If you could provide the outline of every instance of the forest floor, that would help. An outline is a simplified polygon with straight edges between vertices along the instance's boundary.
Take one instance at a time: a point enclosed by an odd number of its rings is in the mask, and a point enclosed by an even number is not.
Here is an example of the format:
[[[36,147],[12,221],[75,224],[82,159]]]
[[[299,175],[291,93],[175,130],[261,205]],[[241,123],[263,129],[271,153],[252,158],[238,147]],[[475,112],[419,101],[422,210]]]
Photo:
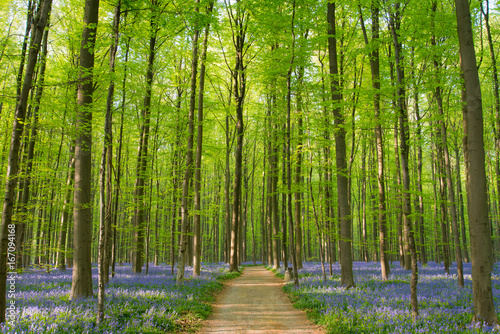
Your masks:
[[[282,290],[284,281],[277,277],[263,266],[245,267],[241,276],[227,282],[213,307],[213,314],[204,323],[201,333],[316,333],[325,333],[320,327],[313,324],[307,319],[305,313],[293,307],[289,299]]]

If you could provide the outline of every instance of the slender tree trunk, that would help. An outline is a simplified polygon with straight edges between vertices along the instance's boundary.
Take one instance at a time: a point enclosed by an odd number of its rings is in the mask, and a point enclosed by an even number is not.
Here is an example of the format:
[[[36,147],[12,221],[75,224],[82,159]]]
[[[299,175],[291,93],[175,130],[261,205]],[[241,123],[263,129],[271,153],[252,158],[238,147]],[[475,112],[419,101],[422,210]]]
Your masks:
[[[362,223],[361,222],[362,228],[362,241],[363,257],[365,262],[370,261],[368,242],[367,217],[366,208],[367,204],[366,197],[366,182],[367,184],[366,177],[366,145],[363,145],[362,149],[361,164],[361,172],[362,182],[360,191],[362,192],[360,196],[362,209],[361,217]]]
[[[80,52],[80,74],[77,97],[78,108],[77,113],[77,130],[75,154],[74,228],[73,255],[73,273],[70,300],[93,295],[91,265],[92,220],[91,199],[92,161],[91,155],[92,139],[92,118],[93,86],[94,48],[97,30],[99,0],[86,0],[84,15],[84,26]]]
[[[462,0],[455,0],[457,23],[457,29],[460,48],[461,64],[465,85],[465,94],[467,105],[466,114],[464,118],[466,139],[467,143],[465,152],[467,153],[466,163],[468,171],[467,179],[469,226],[472,261],[473,302],[474,306],[474,320],[492,324],[498,322],[495,312],[492,293],[491,274],[492,251],[490,238],[488,208],[486,193],[485,154],[484,150],[482,101],[472,32],[470,10],[468,1]]]
[[[282,191],[281,196],[281,215],[280,213],[281,221],[281,230],[275,235],[279,238],[280,233],[281,235],[281,253],[281,257],[277,260],[280,265],[282,258],[284,268],[288,268],[288,249],[290,245],[288,238],[287,226],[288,220],[288,205],[287,207],[288,199],[287,192]],[[282,167],[281,178],[282,182],[281,189],[287,189],[288,180],[287,175],[287,141],[282,146]],[[288,138],[286,124],[286,121],[281,133],[285,134],[285,140]],[[287,74],[287,83],[288,81],[288,72]],[[288,87],[287,90],[288,93]]]
[[[199,85],[198,108],[198,121],[197,140],[196,157],[195,168],[194,191],[195,192],[194,207],[195,212],[194,219],[194,248],[193,271],[193,276],[199,276],[201,268],[201,238],[200,223],[201,217],[200,213],[201,209],[201,196],[200,192],[201,184],[201,168],[202,152],[203,130],[203,101],[205,77],[205,65],[209,32],[209,25],[206,26],[205,31],[202,54],[201,55],[200,81]],[[209,6],[208,12],[211,12],[213,5],[213,0]]]
[[[243,106],[246,90],[246,67],[243,62],[244,60],[244,53],[246,34],[246,26],[247,14],[244,8],[237,6],[236,13],[232,13],[232,9],[228,9],[231,15],[236,31],[233,31],[233,43],[235,48],[236,56],[234,68],[231,72],[233,83],[233,94],[236,104],[236,139],[234,183],[233,190],[233,204],[231,230],[230,266],[229,270],[233,272],[238,270],[238,234],[240,219],[239,212],[240,212],[242,173],[242,164],[243,142],[244,129]],[[240,0],[237,0],[237,4],[239,4]]]
[[[71,145],[70,152],[70,159],[68,169],[68,177],[66,183],[66,194],[64,198],[64,202],[62,210],[59,236],[58,245],[57,260],[56,262],[60,271],[63,272],[66,270],[66,255],[69,250],[69,247],[67,247],[67,233],[69,222],[69,218],[70,208],[72,203],[71,198],[72,192],[71,185],[73,184],[74,176],[74,165],[75,161],[74,156],[74,145]]]
[[[354,286],[354,280],[352,268],[351,233],[351,211],[348,199],[349,198],[348,189],[347,165],[346,160],[345,123],[340,104],[342,100],[337,63],[336,32],[335,7],[335,3],[328,2],[328,19],[329,27],[328,32],[329,36],[328,41],[331,87],[332,100],[334,103],[333,110],[335,133],[336,162],[337,172],[337,186],[340,226],[340,242],[341,280],[340,285],[346,288]]]
[[[295,288],[299,287],[298,269],[298,265],[296,248],[294,234],[293,208],[292,191],[291,187],[292,183],[291,145],[291,77],[295,55],[295,32],[294,28],[295,20],[295,8],[296,4],[295,0],[293,2],[293,7],[291,23],[292,41],[292,55],[289,68],[287,75],[287,114],[286,137],[287,138],[286,147],[287,174],[288,214],[290,241],[291,256],[293,268],[293,278]],[[299,205],[299,211],[300,209],[300,202],[296,205]],[[300,231],[300,224],[298,221],[299,227]],[[286,240],[286,232],[284,237]],[[300,214],[299,216],[299,222],[300,220]]]
[[[125,49],[125,57],[124,62],[125,66],[124,71],[124,75],[122,85],[121,114],[120,119],[120,128],[119,133],[117,153],[116,170],[116,182],[114,202],[114,207],[113,212],[115,213],[113,216],[113,224],[112,228],[113,238],[111,254],[112,257],[111,262],[111,276],[114,277],[115,273],[116,262],[117,256],[117,231],[118,211],[120,188],[121,177],[122,172],[121,168],[122,168],[121,162],[122,156],[123,132],[124,124],[125,104],[126,98],[126,91],[127,69],[128,60],[130,44],[130,36],[126,42]],[[126,19],[126,13],[125,16]]]
[[[402,197],[401,192],[402,186],[400,154],[399,153],[399,140],[398,138],[399,134],[398,117],[395,121],[394,132],[394,146],[396,174],[396,181],[397,179],[396,187],[397,219],[398,251],[399,256],[400,266],[406,268],[405,262],[408,262],[404,247],[406,242],[403,236],[403,219],[402,210],[403,212],[402,203]],[[390,70],[391,82],[393,83],[396,81],[394,77],[394,62],[390,61]],[[397,107],[396,94],[395,93],[392,100],[395,110]],[[389,58],[391,58],[391,47],[389,44]]]
[[[225,162],[225,225],[225,255],[226,263],[230,262],[229,256],[230,252],[230,241],[231,237],[230,233],[231,229],[230,223],[231,217],[230,192],[230,154],[231,150],[229,124],[229,115],[226,115],[226,128],[225,135],[226,139]]]
[[[302,269],[303,265],[302,261],[303,257],[303,246],[302,223],[302,204],[303,200],[302,187],[303,180],[302,173],[302,159],[304,129],[303,128],[303,114],[302,89],[304,73],[304,66],[300,66],[299,69],[297,92],[298,134],[298,139],[296,152],[297,156],[297,162],[295,170],[295,178],[294,182],[297,188],[295,195],[295,239],[297,269]],[[307,38],[307,31],[304,37]]]
[[[312,180],[312,166],[310,169],[308,182],[309,184],[309,195],[311,199],[312,207],[313,207],[314,219],[316,224],[319,242],[319,255],[321,264],[322,272],[323,282],[326,282],[326,274],[324,256],[323,244],[322,235],[322,231],[320,227],[319,221],[314,198],[314,194],[313,192],[311,178]],[[311,161],[312,159],[312,154],[311,156]]]
[[[372,77],[372,86],[375,92],[373,99],[374,110],[376,123],[375,130],[377,165],[378,202],[379,244],[381,271],[382,280],[387,280],[390,273],[387,250],[387,243],[386,212],[384,162],[383,137],[380,115],[380,61],[378,45],[379,41],[379,5],[377,1],[372,1],[371,8],[372,6],[372,42],[375,48],[370,55],[370,62]],[[366,45],[369,45],[369,43],[360,8],[360,20]]]
[[[156,55],[156,47],[158,27],[157,18],[157,0],[152,0],[152,10],[150,22],[150,34],[148,60],[146,74],[146,92],[143,103],[141,131],[140,144],[139,142],[136,172],[136,179],[134,187],[134,201],[135,205],[134,210],[134,241],[132,261],[132,271],[139,274],[142,270],[145,236],[145,225],[146,207],[144,199],[147,175],[148,157],[148,146],[150,127],[150,114],[152,90],[152,86],[154,71],[154,63]]]
[[[400,130],[401,164],[403,187],[403,217],[406,245],[405,254],[410,253],[410,261],[412,273],[410,282],[411,290],[411,302],[412,316],[415,320],[418,316],[417,290],[418,278],[417,255],[413,233],[411,217],[411,204],[409,164],[409,145],[410,139],[408,114],[405,102],[405,84],[403,58],[402,52],[403,48],[401,43],[399,34],[400,30],[402,9],[398,1],[394,6],[394,12],[390,14],[390,27],[394,43],[395,51],[395,58],[397,78],[397,107],[399,116]]]
[[[420,242],[420,256],[422,265],[427,265],[427,254],[425,245],[426,241],[425,236],[424,209],[422,178],[423,157],[422,150],[421,118],[420,114],[418,98],[418,92],[415,95],[415,109],[417,128],[416,132],[417,134],[417,155],[418,159],[417,164],[417,179],[418,201],[417,208],[419,216],[418,217],[419,222]]]
[[[251,183],[252,181],[251,190],[251,197],[250,201],[251,205],[251,211],[250,218],[251,222],[252,242],[252,259],[254,266],[256,263],[256,256],[257,258],[256,249],[255,229],[254,222],[254,180],[256,165],[256,160],[255,156],[257,144],[257,140],[256,142],[255,140],[254,145],[252,164],[252,168]]]
[[[113,77],[115,70],[115,62],[119,39],[119,29],[121,10],[121,0],[119,0],[115,7],[113,23],[113,42],[110,48],[109,69],[112,78],[109,84],[106,105],[106,109],[104,131],[104,145],[101,158],[100,179],[100,219],[99,238],[98,261],[98,299],[97,324],[104,322],[105,292],[105,286],[108,282],[109,276],[109,266],[110,260],[108,255],[110,247],[112,222],[112,205],[113,201],[112,194],[112,141],[112,113],[115,85]]]
[[[189,190],[193,172],[193,157],[194,135],[194,116],[196,100],[196,83],[198,63],[198,49],[199,29],[197,24],[195,27],[192,45],[192,59],[191,68],[190,91],[190,99],[188,119],[188,136],[186,154],[186,166],[182,189],[181,212],[181,230],[179,244],[179,250],[178,267],[176,280],[178,285],[184,285],[184,280],[186,257],[188,250],[189,213],[188,209],[189,205]],[[199,0],[197,0],[195,12],[199,12],[198,3],[199,5]]]
[[[495,164],[496,182],[497,193],[500,197],[500,100],[498,72],[496,60],[495,50],[495,46],[491,32],[490,21],[489,6],[489,2],[486,2],[486,10],[484,9],[484,5],[481,1],[481,8],[484,18],[484,22],[486,29],[491,62],[493,85],[493,91],[495,106],[495,119],[494,134],[495,138],[496,160]]]
[[[181,114],[182,94],[183,96],[182,82],[180,77],[178,77],[176,90],[177,90],[176,102],[177,122],[175,130],[176,132],[176,137],[175,148],[173,153],[172,162],[172,201],[171,205],[172,211],[172,218],[170,236],[171,241],[170,246],[171,276],[174,276],[175,258],[175,246],[177,245],[176,232],[179,227],[177,223],[179,219],[179,215],[180,209],[177,202],[180,184],[179,177],[181,173],[179,166],[180,165],[181,143],[181,121],[182,117]],[[178,70],[180,73],[182,69],[182,58],[181,58]]]
[[[470,263],[467,244],[467,238],[465,222],[465,218],[462,188],[462,181],[460,167],[461,166],[460,161],[460,152],[459,145],[460,144],[456,143],[455,152],[455,166],[456,172],[455,170],[457,181],[457,192],[459,207],[459,213],[461,225],[461,237],[462,246],[464,257],[464,263]]]
[[[457,272],[458,284],[460,287],[464,287],[464,285],[462,255],[460,244],[460,236],[458,226],[458,222],[456,205],[454,189],[455,189],[453,182],[452,176],[450,156],[449,155],[447,141],[447,133],[445,125],[443,120],[439,121],[441,128],[441,137],[444,156],[444,161],[446,176],[446,181],[450,205],[449,209],[451,213],[452,227],[454,242],[455,255],[455,259],[457,263]],[[442,111],[442,107],[438,109]]]
[[[34,22],[33,13],[37,4],[35,1],[29,0],[27,6],[27,10],[25,31],[22,44],[20,61],[18,71],[16,78],[16,103],[18,104],[21,97],[22,90],[23,86],[23,79],[24,67],[26,64],[26,52],[28,45],[28,41],[30,41],[30,33]],[[42,1],[39,1],[38,5],[41,7]],[[31,40],[33,39],[35,33],[32,33]]]

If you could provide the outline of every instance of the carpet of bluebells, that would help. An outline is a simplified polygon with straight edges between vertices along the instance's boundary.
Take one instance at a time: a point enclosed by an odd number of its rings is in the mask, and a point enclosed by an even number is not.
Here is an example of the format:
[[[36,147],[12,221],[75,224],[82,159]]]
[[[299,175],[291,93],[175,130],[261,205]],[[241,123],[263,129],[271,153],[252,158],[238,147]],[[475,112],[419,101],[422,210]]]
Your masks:
[[[228,272],[228,266],[224,264],[203,264],[200,278],[192,278],[192,268],[186,267],[186,282],[184,286],[176,286],[175,277],[171,275],[171,266],[150,266],[148,275],[131,273],[130,265],[117,267],[115,278],[111,278],[106,288],[106,298],[105,321],[100,326],[96,326],[97,297],[83,298],[69,302],[72,275],[71,269],[63,273],[54,270],[50,273],[33,269],[18,276],[15,295],[16,321],[13,327],[8,325],[0,329],[0,333],[144,333],[187,332],[193,330],[199,322],[211,313],[211,303],[214,299],[214,293],[222,288],[222,280],[238,274]],[[94,294],[97,296],[97,269],[93,269]]]
[[[459,288],[457,281],[456,268],[450,267],[450,275],[444,274],[443,266],[432,262],[425,267],[419,266],[418,297],[419,317],[416,321],[412,321],[410,305],[410,282],[411,271],[407,271],[400,267],[399,262],[394,262],[391,266],[391,275],[385,283],[381,278],[379,262],[355,262],[353,268],[355,279],[355,287],[347,290],[340,287],[340,268],[339,264],[334,264],[331,278],[326,264],[327,281],[323,283],[320,263],[305,263],[303,269],[299,270],[300,286],[297,290],[292,284],[285,285],[284,289],[295,302],[297,307],[306,310],[318,323],[326,328],[328,333],[463,333],[480,333],[489,332],[500,333],[500,329],[472,323],[473,308],[472,297],[471,264],[464,264],[464,272],[465,288]],[[493,290],[496,312],[500,313],[500,269],[497,263],[492,275]],[[285,271],[282,269],[276,273],[281,276]]]

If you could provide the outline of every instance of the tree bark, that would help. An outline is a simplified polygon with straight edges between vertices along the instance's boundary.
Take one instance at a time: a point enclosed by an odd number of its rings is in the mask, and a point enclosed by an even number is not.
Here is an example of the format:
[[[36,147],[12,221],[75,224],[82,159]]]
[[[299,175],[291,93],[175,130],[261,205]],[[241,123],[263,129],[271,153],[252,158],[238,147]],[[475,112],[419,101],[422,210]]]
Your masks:
[[[196,83],[198,63],[198,49],[199,29],[197,24],[194,30],[192,45],[192,59],[191,68],[190,91],[190,99],[188,119],[188,135],[186,153],[186,166],[182,188],[181,213],[181,230],[179,244],[179,250],[178,267],[176,279],[177,285],[184,285],[186,256],[188,251],[188,247],[189,213],[189,190],[193,172],[193,157],[194,135],[194,116],[196,100]],[[196,0],[196,5],[195,12],[199,13],[199,0]]]
[[[410,280],[411,294],[411,298],[410,302],[412,311],[412,316],[415,320],[418,316],[417,289],[418,277],[417,255],[413,233],[411,217],[411,204],[409,164],[409,148],[410,138],[408,112],[405,103],[405,83],[403,59],[402,51],[403,47],[401,43],[399,34],[401,26],[401,18],[402,10],[401,5],[398,1],[394,6],[394,10],[390,15],[390,27],[393,39],[395,51],[395,58],[397,78],[397,111],[399,115],[401,159],[401,164],[403,187],[403,217],[405,237],[407,241],[405,249],[405,254],[410,253],[410,260],[412,275]],[[409,265],[405,262],[405,268]]]
[[[337,186],[340,226],[340,245],[341,277],[340,285],[346,288],[354,286],[354,280],[352,268],[351,231],[351,211],[349,203],[347,165],[346,161],[345,122],[340,105],[342,98],[340,89],[339,74],[337,64],[336,30],[335,9],[335,3],[328,2],[328,21],[329,25],[328,34],[328,41],[330,73],[330,84],[332,99],[334,104],[333,109],[334,120],[337,176]]]
[[[150,113],[154,68],[153,68],[156,55],[156,45],[158,28],[157,23],[157,19],[158,13],[156,13],[157,0],[152,0],[152,10],[150,22],[150,32],[148,62],[146,73],[146,92],[143,103],[141,133],[138,151],[136,170],[136,179],[134,187],[134,215],[133,219],[135,228],[134,233],[134,241],[132,261],[132,271],[139,274],[142,270],[145,236],[145,225],[146,207],[144,199],[147,175],[146,175],[148,163],[148,146],[150,127]]]
[[[243,143],[244,129],[243,106],[246,90],[246,66],[244,63],[246,31],[246,27],[247,13],[243,7],[238,6],[234,14],[232,9],[228,9],[235,31],[233,31],[233,43],[235,48],[236,56],[234,68],[231,72],[233,83],[233,94],[236,104],[236,139],[234,183],[233,190],[233,204],[231,230],[230,265],[229,271],[233,272],[238,270],[238,235],[240,219],[239,213],[240,211],[241,185],[242,181],[242,163]],[[238,5],[241,0],[236,0]]]
[[[387,280],[390,272],[387,250],[386,203],[385,186],[384,163],[383,136],[380,114],[380,61],[378,45],[379,45],[379,5],[377,1],[373,1],[371,5],[372,11],[372,42],[374,45],[374,49],[370,54],[370,62],[372,78],[372,86],[375,92],[373,98],[374,113],[376,123],[375,130],[375,134],[377,165],[378,203],[379,251],[380,255],[381,275],[383,280]],[[369,43],[360,8],[360,20],[366,45],[369,45]],[[364,226],[367,226],[365,221]]]
[[[290,241],[291,256],[293,268],[293,277],[294,285],[297,289],[299,287],[298,268],[298,263],[296,255],[296,248],[294,234],[293,208],[292,191],[291,187],[292,183],[291,145],[291,77],[295,55],[295,34],[294,30],[295,8],[296,4],[295,0],[293,2],[293,7],[291,23],[292,41],[292,55],[289,68],[287,75],[287,114],[286,137],[287,137],[286,148],[287,176],[288,210],[288,214]],[[300,202],[296,205],[299,205],[299,211],[300,209]],[[284,237],[286,240],[286,231]],[[299,228],[300,230],[300,224],[298,221]]]
[[[198,107],[198,120],[197,139],[196,158],[195,167],[194,190],[195,194],[194,205],[195,214],[194,219],[194,248],[193,271],[193,276],[196,277],[200,275],[201,265],[201,237],[200,224],[201,217],[200,213],[201,207],[201,196],[200,192],[201,184],[201,168],[202,152],[203,130],[203,103],[206,61],[206,57],[209,32],[209,25],[206,26],[201,57],[200,80],[199,86]],[[208,10],[208,14],[212,13],[213,1],[211,1]]]
[[[97,28],[99,0],[86,0],[84,15],[84,25],[80,53],[80,73],[77,97],[78,108],[77,113],[77,132],[75,152],[74,230],[73,255],[73,273],[70,300],[93,295],[92,286],[91,258],[92,226],[91,194],[92,164],[91,152],[92,142],[92,118],[93,84],[94,50]]]
[[[497,323],[492,293],[491,274],[492,249],[490,237],[488,207],[486,195],[487,189],[486,184],[482,102],[472,31],[470,10],[468,0],[455,0],[457,24],[457,30],[459,41],[459,49],[465,85],[465,94],[467,106],[464,118],[466,125],[466,163],[468,171],[467,180],[469,224],[472,264],[473,301],[474,307],[474,320],[492,324]]]
[[[303,254],[302,215],[303,189],[302,191],[303,177],[302,175],[303,145],[304,128],[303,123],[303,112],[302,89],[304,74],[304,66],[300,66],[298,71],[297,104],[298,121],[297,125],[298,129],[298,137],[296,153],[297,155],[297,162],[295,170],[295,184],[297,188],[295,192],[295,240],[297,268],[298,270],[303,268],[303,262],[302,264]],[[307,38],[308,32],[306,31],[303,38]]]
[[[58,244],[57,263],[59,271],[64,272],[66,269],[66,262],[65,258],[68,251],[69,251],[69,247],[67,247],[67,233],[69,222],[69,218],[70,208],[72,203],[71,198],[72,193],[71,188],[74,178],[74,165],[75,161],[74,156],[74,145],[72,145],[70,149],[70,158],[68,170],[68,177],[66,183],[66,193],[62,210],[60,225],[60,228]]]
[[[495,113],[495,123],[493,128],[494,132],[495,147],[496,151],[495,172],[497,176],[496,179],[496,185],[497,193],[500,197],[500,105],[499,84],[497,64],[496,59],[494,47],[495,47],[491,33],[489,9],[489,4],[490,3],[486,2],[486,10],[484,10],[484,5],[481,1],[481,8],[484,18],[484,22],[486,29],[491,62],[493,86],[494,103]],[[497,222],[498,225],[498,219]],[[494,256],[493,259],[494,262]]]
[[[101,158],[100,179],[100,218],[98,260],[98,300],[97,323],[100,324],[104,321],[105,286],[108,282],[109,276],[109,267],[110,261],[109,254],[111,237],[112,211],[112,205],[113,201],[112,194],[112,128],[112,111],[115,85],[113,76],[115,72],[115,62],[119,39],[119,29],[121,10],[121,0],[118,0],[114,13],[113,26],[113,42],[110,48],[109,57],[109,71],[111,78],[108,88],[104,130],[104,145]]]

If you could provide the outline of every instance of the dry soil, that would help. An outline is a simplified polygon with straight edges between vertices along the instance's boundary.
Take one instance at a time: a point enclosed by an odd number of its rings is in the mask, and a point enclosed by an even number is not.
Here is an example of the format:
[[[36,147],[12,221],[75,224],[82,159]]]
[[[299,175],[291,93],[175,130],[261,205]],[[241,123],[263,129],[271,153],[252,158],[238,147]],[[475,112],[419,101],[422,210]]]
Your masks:
[[[290,301],[281,289],[284,282],[262,266],[255,267],[245,267],[241,276],[228,282],[213,306],[214,311],[211,317],[205,321],[200,333],[229,333],[233,334],[244,333],[325,333],[321,328],[311,323],[303,312],[293,307]]]

